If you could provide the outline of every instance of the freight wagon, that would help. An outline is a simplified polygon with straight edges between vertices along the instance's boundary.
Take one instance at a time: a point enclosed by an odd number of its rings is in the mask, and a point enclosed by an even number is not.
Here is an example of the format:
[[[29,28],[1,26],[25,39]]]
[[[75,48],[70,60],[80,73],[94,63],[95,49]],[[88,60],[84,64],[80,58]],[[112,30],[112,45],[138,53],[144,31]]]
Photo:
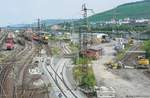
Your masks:
[[[15,37],[13,33],[8,33],[7,37],[5,41],[6,48],[7,50],[11,50],[14,49],[14,39]]]
[[[14,44],[13,39],[7,38],[6,41],[5,45],[6,43],[6,48],[7,50],[11,50],[14,49]]]

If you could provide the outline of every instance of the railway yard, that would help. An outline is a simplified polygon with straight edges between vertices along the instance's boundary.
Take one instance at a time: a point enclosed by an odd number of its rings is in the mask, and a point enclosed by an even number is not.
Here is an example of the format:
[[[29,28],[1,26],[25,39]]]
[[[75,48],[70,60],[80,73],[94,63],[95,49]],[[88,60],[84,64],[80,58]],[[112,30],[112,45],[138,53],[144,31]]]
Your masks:
[[[0,12],[0,98],[150,98],[150,0],[95,0],[54,0],[1,0]]]
[[[83,52],[82,57],[86,57],[84,56],[95,58],[90,63],[96,82],[93,88],[83,88],[80,84],[81,81],[79,81],[74,78],[73,69],[78,65],[73,63],[76,56],[80,56],[79,51],[73,51],[69,41],[51,40],[48,39],[47,36],[41,36],[34,34],[31,30],[27,30],[18,34],[12,31],[4,31],[0,33],[0,43],[1,47],[0,52],[0,98],[132,98],[135,96],[139,98],[150,98],[150,82],[149,61],[147,65],[146,57],[142,56],[146,53],[141,49],[143,42],[133,39],[131,44],[130,42],[130,47],[125,48],[121,49],[117,47],[119,41],[111,39],[108,43],[108,41],[102,40],[104,42],[93,44],[87,47],[88,49]],[[141,63],[144,59],[145,61],[143,65]],[[95,94],[91,96],[91,91]],[[83,67],[85,71],[87,67]],[[108,91],[110,87],[112,91]]]

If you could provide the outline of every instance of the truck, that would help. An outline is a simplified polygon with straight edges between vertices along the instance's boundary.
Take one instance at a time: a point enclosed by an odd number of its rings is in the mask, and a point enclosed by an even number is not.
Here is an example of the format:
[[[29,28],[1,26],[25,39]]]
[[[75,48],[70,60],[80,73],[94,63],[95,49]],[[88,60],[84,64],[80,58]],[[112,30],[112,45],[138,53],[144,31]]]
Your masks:
[[[138,59],[138,64],[141,65],[149,65],[149,59],[140,59],[139,61]]]
[[[145,58],[145,56],[138,56],[138,61],[137,59],[138,66],[137,64],[136,68],[141,69],[142,68],[143,69],[147,68],[145,69],[149,68],[149,59]]]

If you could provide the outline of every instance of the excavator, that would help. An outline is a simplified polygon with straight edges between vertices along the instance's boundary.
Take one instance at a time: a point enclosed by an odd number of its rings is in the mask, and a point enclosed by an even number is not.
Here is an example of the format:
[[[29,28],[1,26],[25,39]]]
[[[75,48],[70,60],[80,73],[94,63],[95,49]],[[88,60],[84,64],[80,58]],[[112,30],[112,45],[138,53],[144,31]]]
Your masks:
[[[133,42],[134,38],[132,37],[131,36],[128,40],[128,42],[131,46],[132,45],[134,41]]]
[[[109,63],[105,63],[106,66],[111,69],[119,69],[123,68],[123,65],[120,63],[115,63],[112,61],[107,62]]]

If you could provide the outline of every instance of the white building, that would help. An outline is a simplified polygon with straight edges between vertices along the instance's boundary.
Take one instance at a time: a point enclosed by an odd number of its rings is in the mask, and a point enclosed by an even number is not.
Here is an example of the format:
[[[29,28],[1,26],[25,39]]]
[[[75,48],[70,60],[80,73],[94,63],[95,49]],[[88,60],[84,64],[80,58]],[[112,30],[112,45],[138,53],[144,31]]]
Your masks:
[[[135,20],[136,23],[140,23],[149,22],[149,19],[139,19]]]

